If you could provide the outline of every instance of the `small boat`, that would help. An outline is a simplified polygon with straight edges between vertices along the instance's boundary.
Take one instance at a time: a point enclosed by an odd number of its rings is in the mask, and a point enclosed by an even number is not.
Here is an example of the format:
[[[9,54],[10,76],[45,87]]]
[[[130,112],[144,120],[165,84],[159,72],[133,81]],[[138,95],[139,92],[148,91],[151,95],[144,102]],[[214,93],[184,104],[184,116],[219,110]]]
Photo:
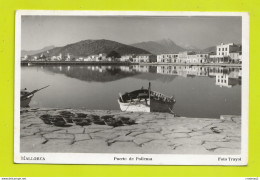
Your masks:
[[[121,111],[138,112],[166,112],[173,113],[173,107],[176,102],[176,101],[173,96],[169,97],[161,93],[154,91],[151,90],[151,85],[149,82],[149,87],[148,89],[144,89],[142,88],[138,90],[133,91],[129,93],[126,93],[122,95],[119,92],[119,96],[118,101]]]
[[[31,100],[35,93],[39,91],[48,87],[50,87],[48,86],[50,85],[46,86],[42,88],[31,91],[32,92],[27,91],[27,89],[26,88],[20,91],[20,106],[23,107],[29,107],[29,102],[30,104]]]
[[[30,95],[25,97],[26,98],[21,99],[21,107],[29,107],[29,102],[30,104],[32,97],[35,95],[33,94]]]

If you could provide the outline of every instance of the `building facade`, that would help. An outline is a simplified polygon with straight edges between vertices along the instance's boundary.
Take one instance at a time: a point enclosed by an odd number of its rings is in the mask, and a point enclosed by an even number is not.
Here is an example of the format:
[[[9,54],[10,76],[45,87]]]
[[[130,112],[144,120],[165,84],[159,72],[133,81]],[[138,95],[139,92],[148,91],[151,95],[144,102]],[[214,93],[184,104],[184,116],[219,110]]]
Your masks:
[[[136,56],[133,54],[128,54],[126,55],[122,55],[120,59],[121,62],[125,62],[129,61],[132,62],[134,57]]]
[[[161,55],[157,55],[157,62],[162,63],[177,63],[178,55],[179,54],[159,54]]]
[[[156,62],[157,60],[157,59],[156,55],[150,54],[139,54],[141,55],[137,55],[133,58],[133,62],[138,63],[149,63]]]
[[[239,57],[239,52],[242,56],[241,49],[243,48],[239,45],[237,45],[233,43],[223,44],[222,42],[220,45],[216,46],[216,55],[210,55],[210,62],[215,63],[231,63],[236,61],[240,61],[242,59],[238,59],[236,58]],[[240,58],[242,57],[240,55]]]

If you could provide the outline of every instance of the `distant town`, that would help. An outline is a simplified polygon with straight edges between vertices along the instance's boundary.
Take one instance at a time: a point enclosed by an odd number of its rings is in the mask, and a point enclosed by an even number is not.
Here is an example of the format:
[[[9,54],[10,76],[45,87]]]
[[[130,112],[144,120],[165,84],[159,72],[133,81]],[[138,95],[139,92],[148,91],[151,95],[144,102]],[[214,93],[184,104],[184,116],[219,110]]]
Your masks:
[[[85,56],[76,56],[72,54],[68,53],[64,54],[65,53],[59,53],[59,55],[50,55],[48,50],[44,53],[40,53],[39,55],[25,55],[21,57],[21,62],[36,62],[34,63],[41,62],[92,62],[96,63],[103,62],[141,63],[158,63],[162,64],[166,63],[171,64],[205,64],[210,63],[219,64],[223,63],[230,64],[242,64],[242,46],[232,43],[228,43],[226,44],[222,43],[216,46],[216,51],[204,53],[192,51],[185,51],[177,53],[169,53],[154,55],[156,54],[125,54],[121,55],[116,51],[112,51],[108,53],[102,53]]]

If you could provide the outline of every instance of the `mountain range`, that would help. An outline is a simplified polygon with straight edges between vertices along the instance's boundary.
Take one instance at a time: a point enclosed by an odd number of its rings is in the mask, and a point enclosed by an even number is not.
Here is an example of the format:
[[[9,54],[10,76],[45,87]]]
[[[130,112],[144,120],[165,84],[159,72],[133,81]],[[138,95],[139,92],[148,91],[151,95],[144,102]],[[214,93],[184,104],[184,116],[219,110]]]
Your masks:
[[[47,54],[47,51],[49,56],[56,56],[60,54],[68,54],[75,56],[81,56],[85,57],[90,55],[104,53],[108,54],[112,51],[117,51],[120,55],[131,54],[150,54],[150,53],[158,55],[158,54],[173,53],[178,53],[184,51],[188,51],[192,50],[192,51],[205,53],[216,52],[216,46],[209,47],[202,50],[197,48],[193,46],[189,46],[183,47],[177,44],[170,39],[164,39],[156,41],[149,41],[137,43],[129,45],[124,44],[114,41],[101,39],[99,40],[85,40],[70,44],[60,47],[49,46],[39,50],[27,51],[22,50],[22,56],[26,55],[33,55],[38,56],[41,54]]]
[[[22,50],[21,52],[21,56],[30,55],[34,55],[42,52],[47,51],[51,49],[55,48],[55,46],[48,46],[41,49],[37,50]]]
[[[155,41],[149,41],[143,42],[132,44],[130,45],[132,46],[146,50],[152,53],[152,54],[156,54],[156,55],[160,54],[169,53],[178,53],[182,51],[185,51],[188,50],[184,48],[179,46],[171,40],[169,39],[161,39],[163,40]]]
[[[86,40],[78,42],[61,47],[56,47],[52,49],[48,50],[48,54],[50,56],[55,56],[60,54],[69,54],[75,56],[81,56],[85,57],[90,55],[104,53],[108,54],[112,51],[115,51],[121,55],[130,54],[147,54],[151,53],[145,50],[128,45],[123,44],[115,41],[101,39],[99,40]],[[34,55],[36,55],[45,54],[46,56],[47,52],[47,51],[44,51],[42,52]]]

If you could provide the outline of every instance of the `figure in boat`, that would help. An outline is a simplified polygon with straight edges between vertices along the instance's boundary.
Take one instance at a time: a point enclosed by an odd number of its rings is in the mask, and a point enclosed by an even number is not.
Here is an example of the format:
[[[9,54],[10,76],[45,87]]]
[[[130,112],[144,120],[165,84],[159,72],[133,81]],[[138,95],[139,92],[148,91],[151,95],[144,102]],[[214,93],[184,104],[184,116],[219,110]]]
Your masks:
[[[42,88],[31,91],[31,92],[27,90],[27,88],[22,89],[20,92],[20,106],[23,107],[29,107],[29,105],[31,101],[31,100],[36,92],[37,92],[48,87],[50,87],[48,86],[50,85],[46,86]]]
[[[120,108],[123,111],[136,112],[164,112],[173,113],[174,115],[173,108],[176,101],[173,96],[169,97],[161,93],[154,91],[151,90],[151,84],[149,81],[149,85],[148,89],[144,89],[143,86],[141,89],[133,91],[129,93],[128,92],[124,94],[123,95],[119,93],[119,96],[118,101]]]

